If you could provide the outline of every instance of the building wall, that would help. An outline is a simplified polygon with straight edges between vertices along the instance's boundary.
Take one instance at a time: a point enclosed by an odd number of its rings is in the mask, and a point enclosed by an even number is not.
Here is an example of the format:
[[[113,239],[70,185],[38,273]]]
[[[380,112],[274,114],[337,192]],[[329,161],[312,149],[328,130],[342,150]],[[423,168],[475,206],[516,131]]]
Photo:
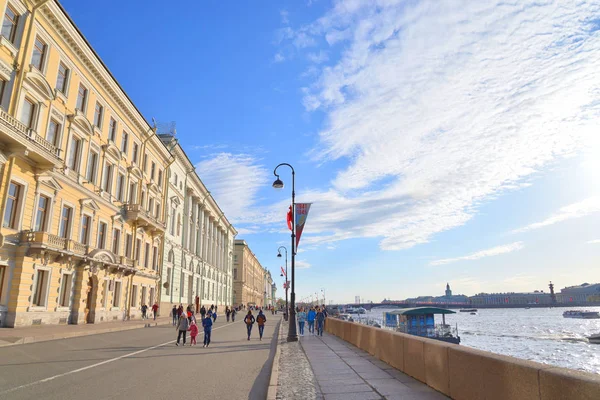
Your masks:
[[[260,307],[264,307],[266,298],[265,293],[265,270],[260,263],[245,241],[241,240],[235,240],[234,265],[235,272],[234,289],[235,290],[234,301],[235,306],[243,305],[247,306],[252,305]]]

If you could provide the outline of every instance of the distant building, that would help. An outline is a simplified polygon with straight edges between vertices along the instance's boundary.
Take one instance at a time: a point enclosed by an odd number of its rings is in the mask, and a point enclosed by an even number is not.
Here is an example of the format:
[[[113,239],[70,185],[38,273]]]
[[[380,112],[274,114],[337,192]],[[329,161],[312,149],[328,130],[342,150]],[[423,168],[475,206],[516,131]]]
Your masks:
[[[542,291],[535,291],[530,293],[516,293],[512,292],[504,293],[482,293],[469,297],[471,304],[476,305],[511,305],[542,304],[552,304],[552,298],[550,293],[545,293]]]
[[[465,295],[453,295],[449,283],[447,283],[445,292],[445,296],[421,296],[414,298],[409,298],[404,301],[411,303],[437,303],[446,304],[465,303],[469,303],[469,298]]]
[[[587,283],[582,284],[577,286],[572,286],[561,289],[561,292],[556,295],[558,303],[581,302],[595,302],[599,301],[600,293],[600,283],[591,284]]]
[[[447,283],[445,294],[446,297],[450,297],[452,296],[452,292],[450,288],[449,283]]]

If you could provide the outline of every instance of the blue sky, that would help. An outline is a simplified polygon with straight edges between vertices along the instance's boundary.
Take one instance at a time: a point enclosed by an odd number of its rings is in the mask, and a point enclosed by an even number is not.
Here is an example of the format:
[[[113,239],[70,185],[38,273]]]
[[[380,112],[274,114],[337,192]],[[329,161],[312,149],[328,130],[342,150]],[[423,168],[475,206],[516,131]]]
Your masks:
[[[600,280],[600,6],[591,2],[518,2],[514,5],[493,1],[293,0],[253,2],[182,1],[176,9],[159,0],[85,2],[66,0],[62,3],[144,115],[165,122],[176,121],[178,136],[200,175],[230,219],[281,287],[276,247],[290,244],[284,221],[291,189],[272,190],[273,168],[282,161],[294,165],[298,201],[314,202],[297,255],[297,299],[324,291],[328,301],[349,302],[356,296],[372,301],[442,293],[448,280],[455,293],[544,290],[551,279],[558,287]],[[289,185],[290,173],[282,168],[281,177]]]

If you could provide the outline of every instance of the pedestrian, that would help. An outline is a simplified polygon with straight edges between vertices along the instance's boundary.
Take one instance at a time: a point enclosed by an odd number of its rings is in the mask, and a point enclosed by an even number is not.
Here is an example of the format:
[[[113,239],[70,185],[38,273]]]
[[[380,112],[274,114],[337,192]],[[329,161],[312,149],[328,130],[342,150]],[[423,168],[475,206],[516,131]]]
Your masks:
[[[193,318],[193,314],[192,310],[190,306],[188,306],[185,314],[187,317],[189,322],[191,323]]]
[[[206,309],[203,305],[200,310],[201,318],[202,321],[205,317],[206,313]]]
[[[181,303],[178,308],[177,313],[178,319],[180,318],[183,313],[183,307]]]
[[[317,310],[316,316],[317,328],[317,335],[322,336],[323,336],[323,328],[325,317],[325,313],[322,311],[318,309]]]
[[[148,307],[146,304],[143,304],[141,308],[142,314],[142,319],[147,319],[147,315],[146,315]]]
[[[225,314],[226,312],[226,319],[228,323],[230,321],[231,311],[228,306],[227,308],[226,306]]]
[[[157,314],[157,310],[158,312],[159,307],[157,303],[153,303],[155,304],[152,306],[153,315],[153,319],[156,320]]]
[[[214,321],[216,324],[217,315],[216,306],[215,309],[212,315],[213,319],[213,323]]]
[[[312,306],[307,315],[307,320],[309,329],[309,333],[312,333],[314,336],[314,324],[316,316],[316,313],[313,306]]]
[[[235,316],[237,312],[235,308],[233,308],[231,314],[232,322],[235,322]]]
[[[253,315],[251,310],[248,310],[248,312],[244,320],[247,326],[247,330],[248,338],[247,340],[250,340],[251,333],[253,325],[255,321],[255,319]]]
[[[183,338],[183,344],[185,347],[186,339],[186,333],[190,326],[189,319],[188,321],[187,315],[183,314],[179,317],[179,318],[176,330],[178,331],[178,335],[177,339],[176,346],[179,346],[180,340],[182,336]]]
[[[172,312],[171,311],[172,315],[173,322],[172,323],[174,327],[177,323],[178,317],[178,310],[176,305],[173,305]]]
[[[258,316],[256,317],[256,321],[258,325],[259,333],[259,337],[262,342],[262,340],[263,334],[266,321],[267,321],[266,317],[263,313],[262,308],[259,312]]]
[[[303,308],[301,308],[297,315],[297,319],[298,323],[300,336],[304,336],[304,328],[306,317],[306,313]]]
[[[202,323],[204,330],[204,346],[202,347],[208,347],[210,343],[211,339],[211,335],[213,322],[212,320],[210,311],[205,319],[203,319]]]
[[[190,332],[190,346],[196,345],[196,338],[199,332],[198,327],[195,322],[196,321],[192,321],[190,324],[189,330]]]

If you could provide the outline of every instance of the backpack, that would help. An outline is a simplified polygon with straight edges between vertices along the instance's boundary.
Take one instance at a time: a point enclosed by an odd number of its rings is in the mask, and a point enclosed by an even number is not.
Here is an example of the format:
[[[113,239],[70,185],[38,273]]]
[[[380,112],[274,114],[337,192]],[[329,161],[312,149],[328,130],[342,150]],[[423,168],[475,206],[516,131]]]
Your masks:
[[[266,319],[264,315],[259,315],[258,317],[257,315],[256,322],[260,325],[261,325],[265,323],[266,321]]]

